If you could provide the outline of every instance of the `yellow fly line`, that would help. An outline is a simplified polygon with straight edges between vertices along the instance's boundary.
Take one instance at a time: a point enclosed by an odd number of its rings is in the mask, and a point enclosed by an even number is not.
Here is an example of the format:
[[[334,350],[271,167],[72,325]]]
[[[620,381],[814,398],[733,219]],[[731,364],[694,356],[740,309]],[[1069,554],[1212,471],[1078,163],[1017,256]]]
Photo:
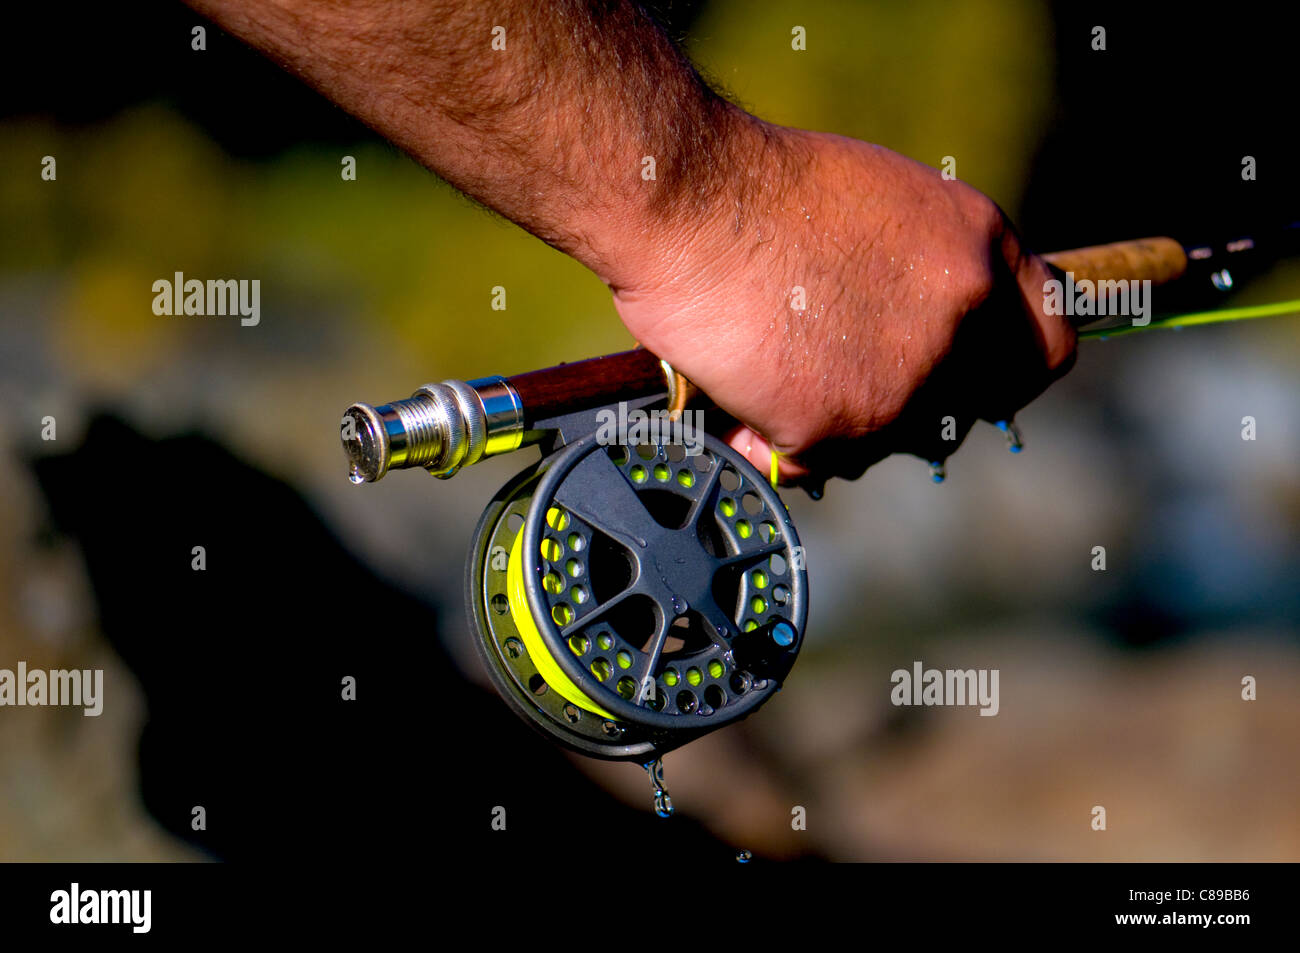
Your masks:
[[[1300,299],[1269,304],[1191,313],[1179,315],[1153,322],[1149,325],[1124,327],[1080,333],[1079,339],[1098,339],[1149,330],[1195,326],[1283,315],[1300,314]]]
[[[614,716],[603,709],[587,696],[563,672],[548,650],[530,610],[523,577],[522,541],[525,535],[521,528],[514,541],[507,565],[507,595],[512,619],[530,656],[546,684],[574,705],[614,721]]]

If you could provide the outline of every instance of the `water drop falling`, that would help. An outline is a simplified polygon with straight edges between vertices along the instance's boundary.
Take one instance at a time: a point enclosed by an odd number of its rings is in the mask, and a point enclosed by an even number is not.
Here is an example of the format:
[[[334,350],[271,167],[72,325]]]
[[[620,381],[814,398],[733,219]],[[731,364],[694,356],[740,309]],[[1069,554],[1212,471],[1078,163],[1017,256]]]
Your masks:
[[[365,482],[365,479],[358,467],[354,465],[350,467],[348,478],[351,483],[355,485]]]
[[[946,478],[946,469],[944,463],[940,461],[930,462],[930,475],[933,482],[937,484],[944,482]]]
[[[1023,444],[1021,436],[1015,423],[1013,420],[1003,420],[996,422],[995,426],[1002,431],[1006,435],[1008,442],[1008,450],[1013,453],[1020,453],[1023,448]]]
[[[752,852],[746,849],[742,849],[736,853],[736,862],[743,864],[748,863],[752,858]]]
[[[662,759],[657,759],[644,765],[651,782],[654,799],[654,809],[657,816],[661,818],[667,818],[673,816],[674,810],[670,796],[664,784]]]

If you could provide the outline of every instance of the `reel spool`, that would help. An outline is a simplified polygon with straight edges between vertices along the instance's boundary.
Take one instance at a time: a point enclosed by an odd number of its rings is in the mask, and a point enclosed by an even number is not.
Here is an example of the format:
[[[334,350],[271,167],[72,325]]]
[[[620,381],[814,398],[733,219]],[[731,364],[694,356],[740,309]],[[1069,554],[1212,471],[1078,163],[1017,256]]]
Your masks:
[[[780,688],[801,647],[807,611],[807,581],[796,531],[783,503],[756,469],[724,443],[706,435],[700,454],[688,457],[680,445],[604,446],[594,433],[561,448],[512,480],[495,495],[476,527],[467,564],[467,603],[478,647],[498,692],[521,717],[554,741],[588,756],[643,763],[755,711]]]

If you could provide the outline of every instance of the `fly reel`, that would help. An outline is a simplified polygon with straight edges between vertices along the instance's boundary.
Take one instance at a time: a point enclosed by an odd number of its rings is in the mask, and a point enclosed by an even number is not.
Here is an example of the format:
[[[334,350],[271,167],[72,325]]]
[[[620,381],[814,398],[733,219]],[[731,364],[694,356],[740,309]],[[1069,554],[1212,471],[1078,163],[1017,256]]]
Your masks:
[[[691,394],[690,384],[648,352],[637,350],[515,376],[427,385],[407,399],[376,407],[355,403],[343,417],[342,437],[353,483],[376,482],[392,469],[421,467],[444,479],[486,457],[538,443],[544,458],[514,478],[494,496],[477,524],[466,567],[466,602],[476,644],[495,688],[514,711],[549,738],[574,751],[599,758],[650,763],[674,748],[753,713],[779,689],[801,648],[807,612],[806,573],[795,527],[776,491],[748,461],[711,435],[685,441],[610,445],[598,423],[604,414],[664,406],[680,412]]]
[[[645,762],[755,711],[779,689],[800,648],[807,609],[806,576],[793,523],[776,493],[750,464],[719,440],[707,436],[699,453],[688,457],[679,445],[603,446],[593,433],[562,448],[510,481],[492,500],[477,526],[467,567],[466,597],[480,652],[499,694],[530,724],[569,749],[600,758]]]

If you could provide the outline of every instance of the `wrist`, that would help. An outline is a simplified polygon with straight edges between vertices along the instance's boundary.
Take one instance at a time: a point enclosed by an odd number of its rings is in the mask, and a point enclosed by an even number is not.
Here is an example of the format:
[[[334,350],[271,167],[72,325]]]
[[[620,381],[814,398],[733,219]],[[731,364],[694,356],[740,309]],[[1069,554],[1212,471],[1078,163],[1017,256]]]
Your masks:
[[[727,258],[739,247],[752,217],[779,193],[786,130],[764,122],[716,97],[701,119],[709,128],[684,135],[690,146],[667,156],[669,162],[655,161],[652,179],[644,171],[636,187],[628,191],[616,208],[588,231],[591,240],[578,256],[618,294],[636,293],[676,283],[696,268],[724,268]]]

